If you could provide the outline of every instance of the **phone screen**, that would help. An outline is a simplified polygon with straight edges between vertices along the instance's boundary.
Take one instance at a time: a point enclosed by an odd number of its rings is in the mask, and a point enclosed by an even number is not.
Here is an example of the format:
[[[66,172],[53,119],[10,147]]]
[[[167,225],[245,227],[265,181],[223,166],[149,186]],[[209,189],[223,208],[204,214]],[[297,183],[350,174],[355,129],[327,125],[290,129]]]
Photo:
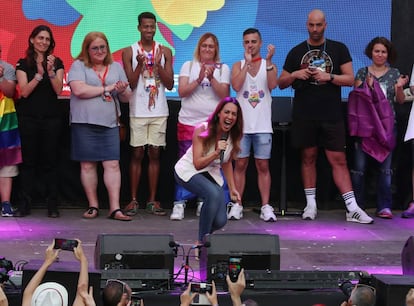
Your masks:
[[[191,292],[195,292],[203,294],[204,293],[209,292],[211,295],[212,291],[212,285],[207,283],[191,283]]]
[[[55,238],[54,250],[55,249],[60,249],[69,251],[73,251],[75,249],[73,248],[78,246],[78,242],[77,240],[65,239],[59,238]]]
[[[232,282],[236,282],[241,270],[241,266],[242,258],[240,257],[229,257],[228,266],[228,271],[230,279]]]

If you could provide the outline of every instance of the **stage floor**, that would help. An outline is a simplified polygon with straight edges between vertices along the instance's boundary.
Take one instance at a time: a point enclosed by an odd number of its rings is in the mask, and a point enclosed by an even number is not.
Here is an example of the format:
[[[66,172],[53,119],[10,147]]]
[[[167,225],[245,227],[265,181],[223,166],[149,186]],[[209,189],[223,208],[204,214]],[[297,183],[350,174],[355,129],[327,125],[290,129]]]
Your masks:
[[[394,211],[394,220],[385,220],[374,217],[375,223],[367,225],[345,222],[345,210],[320,210],[315,221],[304,221],[299,216],[278,216],[277,222],[267,223],[259,219],[259,215],[251,209],[244,211],[244,218],[238,221],[229,221],[220,233],[240,233],[275,234],[280,236],[280,270],[287,271],[365,271],[371,274],[402,274],[401,253],[407,239],[414,234],[414,220],[400,218],[402,211]],[[10,260],[15,264],[21,261],[42,260],[47,246],[55,237],[64,238],[78,238],[82,241],[85,252],[89,259],[90,268],[94,268],[94,254],[97,235],[106,233],[129,234],[172,234],[175,241],[183,245],[188,249],[197,239],[198,219],[195,215],[195,208],[186,208],[185,220],[179,221],[169,221],[170,211],[163,217],[148,214],[141,209],[131,222],[116,221],[107,218],[108,210],[101,210],[98,218],[91,220],[82,219],[83,209],[60,209],[61,217],[56,219],[47,218],[45,209],[33,209],[31,215],[23,218],[0,218],[0,255]],[[191,255],[188,280],[198,280],[199,262]],[[74,261],[73,254],[62,251],[59,259],[63,261]],[[184,258],[179,254],[175,260],[175,273],[181,268]],[[179,282],[184,280],[184,271],[176,278]],[[372,217],[375,211],[371,209],[367,211]]]
[[[304,221],[298,216],[278,216],[277,222],[267,223],[259,219],[259,215],[250,209],[244,212],[244,218],[238,221],[229,221],[220,233],[262,233],[279,235],[281,259],[280,266],[281,270],[319,270],[323,271],[336,270],[364,270],[370,273],[389,274],[401,274],[401,251],[408,238],[414,234],[414,220],[402,219],[400,211],[394,211],[394,219],[386,220],[374,217],[375,223],[367,225],[345,222],[345,210],[319,210],[315,221]],[[98,234],[109,233],[154,234],[172,234],[177,243],[191,245],[197,240],[198,222],[194,209],[190,207],[185,210],[185,219],[181,221],[170,221],[169,214],[161,217],[148,214],[141,209],[131,222],[116,221],[106,218],[108,210],[101,210],[98,218],[91,220],[81,218],[83,209],[61,209],[61,217],[56,219],[47,218],[45,209],[34,209],[31,215],[23,218],[8,218],[4,217],[0,219],[0,255],[14,262],[21,260],[43,259],[45,249],[55,237],[68,238],[80,238],[92,266],[96,239]],[[61,260],[72,260],[72,255],[61,251]],[[369,215],[373,216],[374,210],[368,210]]]

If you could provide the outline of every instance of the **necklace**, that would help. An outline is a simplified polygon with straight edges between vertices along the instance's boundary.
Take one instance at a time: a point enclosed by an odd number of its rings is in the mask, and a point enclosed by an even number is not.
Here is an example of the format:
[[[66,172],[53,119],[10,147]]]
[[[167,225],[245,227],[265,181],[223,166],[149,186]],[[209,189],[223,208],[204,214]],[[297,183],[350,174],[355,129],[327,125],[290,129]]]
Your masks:
[[[325,53],[326,49],[326,40],[325,38],[323,45],[322,53]],[[311,46],[308,41],[306,41],[307,45],[308,51],[311,51]],[[318,48],[320,46],[319,44]]]

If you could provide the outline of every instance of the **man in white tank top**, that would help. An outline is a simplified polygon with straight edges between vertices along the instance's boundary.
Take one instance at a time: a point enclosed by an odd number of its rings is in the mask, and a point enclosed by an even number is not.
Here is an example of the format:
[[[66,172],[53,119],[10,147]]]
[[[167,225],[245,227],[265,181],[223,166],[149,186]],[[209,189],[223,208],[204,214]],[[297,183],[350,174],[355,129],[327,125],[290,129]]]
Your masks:
[[[132,148],[130,168],[131,201],[125,209],[127,215],[136,215],[138,206],[137,194],[141,173],[141,166],[146,146],[149,160],[148,174],[149,192],[146,207],[147,212],[157,215],[166,215],[156,198],[160,166],[159,162],[160,148],[166,146],[166,130],[168,114],[168,106],[165,93],[165,89],[171,90],[174,84],[172,62],[172,53],[170,49],[154,41],[154,37],[156,30],[156,16],[150,12],[143,12],[138,17],[138,30],[141,36],[139,41],[124,49],[122,56],[124,68],[133,92],[130,102],[130,144]]]
[[[267,222],[273,222],[277,220],[273,208],[269,203],[271,182],[271,178],[269,168],[269,160],[271,156],[272,139],[271,102],[272,104],[271,90],[277,87],[278,82],[276,65],[271,62],[276,48],[270,44],[267,47],[267,53],[266,57],[262,59],[260,52],[262,45],[261,33],[256,28],[249,28],[243,32],[244,59],[234,64],[232,69],[231,82],[233,88],[237,93],[237,98],[242,109],[244,122],[243,135],[241,142],[241,151],[235,163],[234,176],[236,187],[242,196],[245,185],[245,176],[251,150],[253,146],[256,167],[258,174],[258,185],[261,198],[261,211],[260,218]],[[228,219],[239,220],[243,215],[243,210],[242,203],[230,203],[230,208],[228,212]]]

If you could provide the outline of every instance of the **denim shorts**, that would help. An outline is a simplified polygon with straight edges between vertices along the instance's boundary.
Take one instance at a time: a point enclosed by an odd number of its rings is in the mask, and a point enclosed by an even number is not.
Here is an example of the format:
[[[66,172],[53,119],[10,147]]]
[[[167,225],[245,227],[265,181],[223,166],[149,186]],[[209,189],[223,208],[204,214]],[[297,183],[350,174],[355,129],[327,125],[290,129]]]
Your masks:
[[[259,159],[271,159],[272,137],[272,133],[257,133],[255,134],[243,134],[240,145],[241,150],[238,156],[240,158],[246,158],[250,156],[251,149],[253,145],[254,158]]]

